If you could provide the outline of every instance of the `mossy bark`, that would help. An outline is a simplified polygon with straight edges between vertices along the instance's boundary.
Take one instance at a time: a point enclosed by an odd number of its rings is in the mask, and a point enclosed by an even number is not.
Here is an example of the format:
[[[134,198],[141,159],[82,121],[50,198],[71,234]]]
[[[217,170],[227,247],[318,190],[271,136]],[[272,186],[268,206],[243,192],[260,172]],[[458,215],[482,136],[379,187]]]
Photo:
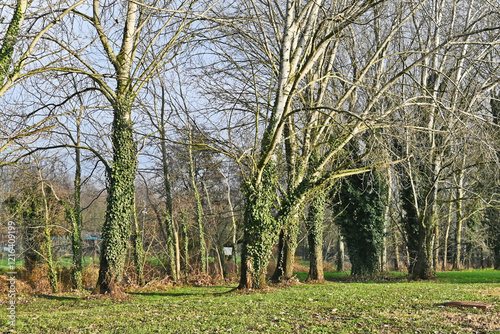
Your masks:
[[[101,293],[113,292],[114,287],[122,282],[126,251],[128,246],[134,210],[134,196],[135,188],[134,183],[137,166],[137,154],[136,145],[133,139],[133,130],[131,118],[132,101],[131,97],[124,97],[114,107],[114,117],[112,137],[113,151],[113,162],[108,177],[108,192],[106,217],[102,232],[103,241],[101,251],[99,276],[95,292]]]

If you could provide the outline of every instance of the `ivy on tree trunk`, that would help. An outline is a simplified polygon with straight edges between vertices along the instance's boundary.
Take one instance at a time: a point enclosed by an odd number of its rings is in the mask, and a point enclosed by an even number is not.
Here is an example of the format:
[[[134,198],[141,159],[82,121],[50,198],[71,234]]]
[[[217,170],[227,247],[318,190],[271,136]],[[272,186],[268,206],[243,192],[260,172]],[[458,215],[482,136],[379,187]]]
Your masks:
[[[272,249],[277,240],[279,228],[278,222],[272,215],[273,202],[275,197],[277,173],[275,167],[272,162],[268,162],[263,171],[262,178],[262,182],[258,183],[256,188],[250,181],[243,185],[243,190],[245,198],[244,230],[241,265],[241,276],[239,288],[244,289],[254,288],[257,289],[265,287],[266,283],[266,279],[267,267]]]
[[[134,203],[134,194],[135,190],[134,183],[137,166],[136,145],[133,139],[133,129],[131,119],[131,112],[132,106],[130,97],[126,97],[114,106],[114,117],[112,137],[113,151],[113,163],[109,172],[108,179],[109,184],[108,191],[106,217],[102,233],[103,242],[101,251],[99,276],[95,292],[101,293],[113,292],[115,286],[122,282],[127,247],[129,242]]]

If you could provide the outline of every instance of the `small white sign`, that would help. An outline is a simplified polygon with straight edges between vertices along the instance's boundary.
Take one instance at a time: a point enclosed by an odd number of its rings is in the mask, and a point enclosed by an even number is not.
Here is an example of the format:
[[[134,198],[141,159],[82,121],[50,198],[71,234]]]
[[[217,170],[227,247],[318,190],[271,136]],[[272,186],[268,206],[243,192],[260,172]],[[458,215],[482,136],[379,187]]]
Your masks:
[[[233,251],[233,248],[231,247],[224,247],[224,255],[227,256],[231,256]]]

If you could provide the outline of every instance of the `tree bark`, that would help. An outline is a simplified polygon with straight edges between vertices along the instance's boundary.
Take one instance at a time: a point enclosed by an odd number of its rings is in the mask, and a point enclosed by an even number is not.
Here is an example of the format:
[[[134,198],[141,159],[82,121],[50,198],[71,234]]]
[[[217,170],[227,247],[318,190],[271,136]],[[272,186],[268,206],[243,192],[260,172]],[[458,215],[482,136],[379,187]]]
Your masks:
[[[105,34],[100,22],[99,7],[99,0],[93,0],[93,23],[109,61],[113,64],[116,76],[115,97],[108,96],[113,108],[113,124],[111,138],[113,153],[112,165],[108,171],[108,188],[106,216],[102,231],[103,242],[101,250],[99,275],[94,293],[121,293],[120,285],[122,281],[125,261],[131,232],[131,226],[135,209],[135,187],[134,183],[137,169],[137,148],[133,136],[132,107],[136,96],[131,86],[131,74],[134,52],[134,42],[136,38],[136,28],[138,12],[138,5],[134,2],[127,2],[126,19],[121,46],[118,55],[115,54]]]
[[[262,177],[262,182],[247,182],[243,188],[245,199],[244,228],[241,267],[240,271],[241,275],[239,289],[260,289],[266,287],[266,280],[267,268],[272,249],[278,238],[279,224],[276,219],[272,216],[271,209],[275,198],[277,173],[273,163],[269,162],[265,167]]]
[[[295,254],[297,246],[298,228],[298,218],[296,214],[288,218],[288,221],[293,220],[293,222],[288,222],[285,227],[282,228],[279,235],[278,248],[278,256],[276,268],[271,279],[273,282],[286,281],[292,278],[295,261]]]
[[[166,114],[165,105],[165,88],[162,82],[161,91],[161,101],[160,120],[159,131],[160,139],[161,157],[163,177],[163,182],[165,193],[165,213],[163,219],[163,223],[165,231],[167,259],[168,263],[167,267],[170,275],[173,280],[176,281],[180,278],[180,264],[178,238],[177,232],[174,225],[173,216],[173,210],[171,189],[166,142],[167,138],[165,128],[166,122],[165,118]]]
[[[183,243],[184,271],[184,278],[187,282],[189,274],[189,239],[187,225],[186,218],[186,214],[183,210],[181,213],[181,227],[183,239],[184,243]]]
[[[49,226],[50,222],[50,218],[48,199],[48,195],[45,189],[45,184],[42,178],[42,174],[39,170],[39,176],[41,181],[41,189],[44,208],[44,242],[43,242],[45,254],[47,265],[47,276],[53,293],[58,293],[58,287],[57,272],[55,264],[53,260],[51,230]]]
[[[338,243],[337,262],[337,272],[344,272],[345,270],[344,262],[345,254],[345,248],[342,234],[341,233],[340,228],[339,230],[338,239]]]
[[[203,211],[202,205],[201,198],[196,181],[194,168],[194,162],[192,150],[193,141],[192,136],[191,129],[191,125],[189,125],[190,144],[188,149],[190,162],[189,166],[191,182],[191,185],[193,189],[195,199],[196,211],[196,218],[198,230],[199,240],[199,252],[201,264],[201,272],[206,273],[208,268],[207,267],[207,258],[206,245],[204,236]]]
[[[306,220],[306,226],[308,235],[309,253],[310,264],[309,267],[309,273],[306,281],[324,281],[323,258],[323,223],[325,215],[326,195],[322,190],[312,201],[309,207],[308,216]]]
[[[448,216],[447,214],[445,233],[443,239],[443,255],[442,270],[445,271],[447,270],[448,262],[448,243],[449,233],[451,225],[452,219],[452,215],[453,201],[452,203],[453,196],[451,191],[449,196],[448,211]]]
[[[462,167],[459,174],[458,186],[457,191],[457,198],[455,199],[456,203],[456,219],[455,242],[455,254],[453,266],[453,270],[461,270],[461,261],[462,253],[461,255],[462,241],[462,231],[464,216],[462,203],[464,195],[463,187],[464,183],[464,170]]]
[[[131,116],[131,96],[124,96],[114,107],[114,118],[112,134],[113,152],[113,164],[108,176],[108,192],[106,217],[102,233],[103,240],[100,259],[100,271],[95,292],[103,294],[112,292],[122,282],[126,252],[130,236],[130,227],[132,223],[135,191],[134,183],[137,166],[137,153],[133,135]]]
[[[22,24],[24,20],[28,2],[27,0],[17,0],[15,10],[6,32],[3,38],[2,44],[0,50],[0,87],[2,86],[9,73],[9,70],[12,64],[12,58],[14,51],[14,47],[18,39]]]
[[[81,113],[77,121],[76,138],[75,159],[74,191],[74,203],[72,208],[68,208],[70,214],[72,225],[71,235],[73,256],[73,265],[72,269],[73,287],[78,290],[83,289],[82,277],[83,267],[82,262],[83,258],[82,245],[82,223],[81,200],[81,151],[80,147],[81,141],[80,127],[81,123]]]

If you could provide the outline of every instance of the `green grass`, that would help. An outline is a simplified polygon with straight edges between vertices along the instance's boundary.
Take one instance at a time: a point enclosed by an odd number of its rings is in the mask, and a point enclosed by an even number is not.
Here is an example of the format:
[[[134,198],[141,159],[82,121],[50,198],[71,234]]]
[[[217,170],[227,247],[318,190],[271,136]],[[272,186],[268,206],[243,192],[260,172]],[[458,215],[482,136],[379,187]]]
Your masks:
[[[57,267],[71,267],[72,265],[72,258],[70,257],[61,257],[55,259]],[[3,272],[9,271],[8,260],[7,258],[3,258],[5,259],[0,259],[0,273],[5,273]],[[98,263],[99,259],[97,258],[98,259],[91,257],[84,257],[83,260],[83,265],[86,266],[94,263]],[[24,265],[24,259],[17,259],[16,262],[16,268],[23,267]]]
[[[8,263],[8,258],[6,257],[2,259],[0,259],[0,272],[6,271],[10,271]],[[19,267],[23,265],[24,264],[24,260],[16,260],[16,267]]]
[[[437,277],[438,281],[452,283],[500,283],[500,271],[492,270],[467,270],[465,271],[458,271],[438,272]]]
[[[413,282],[394,280],[389,282],[357,283],[332,282],[312,285],[300,284],[290,287],[276,287],[265,293],[242,294],[229,291],[233,286],[213,287],[174,287],[164,291],[147,291],[131,293],[132,298],[121,301],[114,301],[107,298],[99,299],[71,294],[52,296],[20,296],[18,300],[16,333],[220,333],[224,332],[285,333],[453,333],[476,332],[500,333],[500,316],[499,311],[500,293],[500,271],[466,271],[438,276],[438,280]],[[439,304],[452,300],[475,301],[495,303],[494,307],[486,311],[467,309],[442,308]],[[2,321],[6,319],[6,304],[2,308]]]

